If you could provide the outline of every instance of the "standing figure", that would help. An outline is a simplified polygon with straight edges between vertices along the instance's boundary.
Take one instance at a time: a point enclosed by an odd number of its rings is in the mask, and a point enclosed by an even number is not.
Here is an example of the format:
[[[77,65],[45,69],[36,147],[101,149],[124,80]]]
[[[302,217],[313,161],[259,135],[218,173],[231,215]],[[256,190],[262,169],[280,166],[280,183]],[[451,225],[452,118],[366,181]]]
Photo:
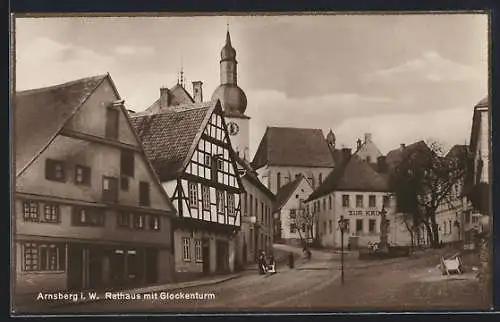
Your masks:
[[[262,275],[266,273],[267,269],[266,270],[266,265],[265,252],[262,250],[259,251],[258,260],[258,264],[259,274]]]

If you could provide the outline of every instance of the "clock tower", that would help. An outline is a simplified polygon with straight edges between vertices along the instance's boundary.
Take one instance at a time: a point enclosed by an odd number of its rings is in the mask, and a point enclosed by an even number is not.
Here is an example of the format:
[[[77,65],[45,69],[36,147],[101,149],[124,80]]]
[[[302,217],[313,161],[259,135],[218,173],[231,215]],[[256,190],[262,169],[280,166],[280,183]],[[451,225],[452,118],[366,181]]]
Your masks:
[[[245,93],[237,84],[237,70],[236,51],[232,46],[229,30],[227,30],[225,44],[221,51],[220,70],[220,84],[213,93],[212,100],[219,99],[223,110],[232,146],[240,158],[250,161],[249,144],[249,124],[250,118],[245,113],[247,105],[247,99]]]

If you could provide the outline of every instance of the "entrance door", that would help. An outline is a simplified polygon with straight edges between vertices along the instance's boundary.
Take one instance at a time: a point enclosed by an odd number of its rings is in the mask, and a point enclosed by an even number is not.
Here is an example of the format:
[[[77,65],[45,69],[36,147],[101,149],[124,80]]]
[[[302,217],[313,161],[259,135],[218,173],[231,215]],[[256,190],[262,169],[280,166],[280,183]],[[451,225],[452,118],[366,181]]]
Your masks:
[[[71,244],[71,242],[68,246],[68,288],[71,290],[79,290],[83,288],[83,250],[81,246],[77,244]]]
[[[158,251],[154,249],[147,249],[146,252],[146,282],[149,283],[156,283],[158,279]]]
[[[209,239],[207,238],[202,238],[202,248],[203,274],[205,274],[205,275],[210,273],[210,248]]]
[[[103,255],[101,250],[97,248],[89,248],[88,251],[88,286],[92,289],[97,288],[102,286],[102,276],[103,260],[102,262]]]
[[[215,269],[219,272],[224,272],[228,271],[229,266],[228,264],[229,260],[228,255],[228,243],[225,241],[220,241],[220,240],[216,242],[216,247],[217,269]]]

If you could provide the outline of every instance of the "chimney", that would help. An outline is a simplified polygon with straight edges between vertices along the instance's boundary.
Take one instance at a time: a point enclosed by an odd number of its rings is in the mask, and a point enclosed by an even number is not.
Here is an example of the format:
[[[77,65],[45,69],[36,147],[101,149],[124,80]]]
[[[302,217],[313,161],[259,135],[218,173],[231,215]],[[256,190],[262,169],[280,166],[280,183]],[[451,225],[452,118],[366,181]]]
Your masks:
[[[377,166],[378,172],[386,172],[386,157],[384,156],[379,156],[377,159]]]
[[[365,143],[370,142],[371,142],[372,136],[372,134],[370,133],[365,133],[364,135],[364,139]]]
[[[170,102],[170,96],[169,89],[165,87],[161,87],[160,90],[160,110],[168,107]]]
[[[193,88],[193,98],[195,102],[195,103],[199,103],[203,102],[203,98],[202,87],[203,83],[200,81],[194,81],[192,82]]]
[[[405,144],[403,143],[401,144],[400,145],[400,149],[403,150],[406,148]]]

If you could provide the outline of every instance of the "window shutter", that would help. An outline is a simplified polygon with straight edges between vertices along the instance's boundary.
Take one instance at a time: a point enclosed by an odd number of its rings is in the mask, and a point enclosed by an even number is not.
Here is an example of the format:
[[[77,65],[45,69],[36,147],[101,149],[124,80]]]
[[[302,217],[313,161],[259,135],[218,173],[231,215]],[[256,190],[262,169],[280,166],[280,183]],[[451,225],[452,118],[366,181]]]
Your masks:
[[[139,185],[139,205],[142,206],[149,206],[150,204],[150,198],[149,183],[147,182],[140,182]]]

